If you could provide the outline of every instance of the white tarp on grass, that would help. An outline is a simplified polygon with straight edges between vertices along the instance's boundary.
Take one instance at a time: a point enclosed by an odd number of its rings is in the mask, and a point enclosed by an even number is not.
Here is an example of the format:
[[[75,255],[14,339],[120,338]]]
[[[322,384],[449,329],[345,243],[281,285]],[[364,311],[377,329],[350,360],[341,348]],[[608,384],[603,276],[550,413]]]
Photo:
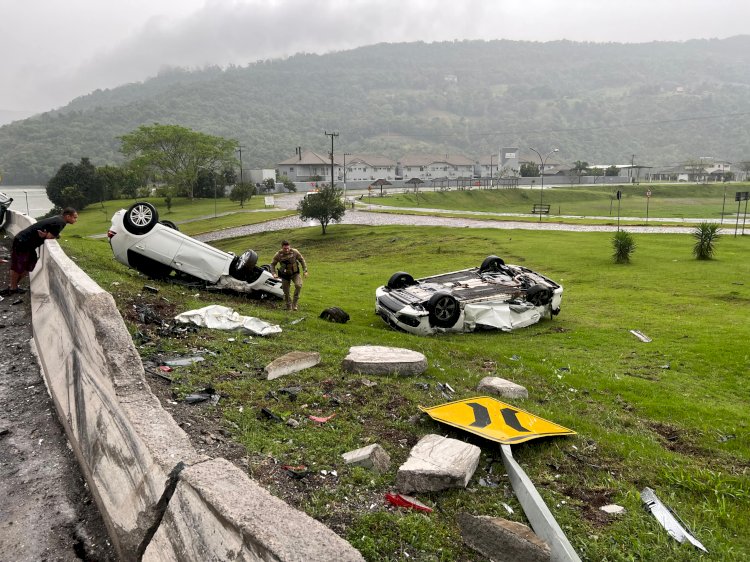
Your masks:
[[[211,329],[216,329],[247,332],[256,335],[265,336],[282,332],[280,325],[274,325],[254,317],[243,316],[229,307],[218,305],[210,305],[200,309],[183,312],[175,317],[175,321],[182,323],[190,323]]]

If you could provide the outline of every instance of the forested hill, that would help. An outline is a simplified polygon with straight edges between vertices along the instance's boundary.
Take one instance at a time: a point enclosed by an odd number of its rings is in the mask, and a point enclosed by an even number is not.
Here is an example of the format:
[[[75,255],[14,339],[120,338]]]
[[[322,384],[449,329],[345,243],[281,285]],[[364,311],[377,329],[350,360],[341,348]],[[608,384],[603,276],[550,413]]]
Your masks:
[[[61,164],[88,156],[96,166],[121,161],[118,137],[145,123],[175,124],[241,141],[244,168],[271,167],[293,155],[297,146],[327,154],[331,140],[323,132],[337,131],[336,151],[379,153],[395,159],[408,152],[451,152],[473,157],[485,156],[503,146],[535,147],[542,151],[558,146],[560,162],[583,160],[597,164],[628,163],[635,154],[636,163],[658,167],[707,155],[734,162],[750,160],[750,35],[726,39],[638,44],[556,42],[474,41],[431,43],[382,44],[319,56],[302,54],[283,60],[259,61],[244,67],[212,68],[196,71],[173,70],[149,80],[83,96],[62,109],[0,127],[0,164],[5,184],[43,183]]]

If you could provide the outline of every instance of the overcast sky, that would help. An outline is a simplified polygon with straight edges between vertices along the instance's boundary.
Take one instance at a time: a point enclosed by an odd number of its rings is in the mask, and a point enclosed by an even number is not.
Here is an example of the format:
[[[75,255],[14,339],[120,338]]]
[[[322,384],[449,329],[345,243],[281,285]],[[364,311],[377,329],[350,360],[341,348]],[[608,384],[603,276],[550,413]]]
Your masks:
[[[197,68],[208,64],[243,65],[256,60],[290,55],[301,51],[320,53],[382,42],[437,41],[460,39],[503,39],[545,41],[561,39],[601,42],[641,42],[703,38],[723,38],[748,32],[750,2],[741,0],[305,0],[0,0],[0,110],[43,111],[63,106],[76,97],[93,91],[147,79],[166,66]]]

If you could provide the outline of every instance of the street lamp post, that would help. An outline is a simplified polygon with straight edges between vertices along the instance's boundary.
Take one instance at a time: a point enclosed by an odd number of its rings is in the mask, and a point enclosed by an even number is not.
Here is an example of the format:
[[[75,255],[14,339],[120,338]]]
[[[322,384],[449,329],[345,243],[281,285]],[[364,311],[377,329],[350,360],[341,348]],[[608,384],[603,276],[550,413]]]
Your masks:
[[[542,156],[539,151],[531,147],[530,146],[530,150],[534,151],[538,155],[540,159],[541,165],[540,173],[541,179],[540,201],[540,205],[543,205],[543,198],[544,176],[545,164],[549,156],[559,151],[559,149],[555,148],[553,149],[543,157]],[[539,220],[541,223],[542,217],[541,208],[540,207]]]
[[[346,156],[351,156],[351,153],[348,153],[344,152],[343,155],[343,187],[344,203],[346,206],[346,170],[347,172],[346,165]]]
[[[493,185],[493,156],[494,155],[490,154],[490,167],[489,171],[490,175],[490,181],[489,186],[490,190],[492,189]]]
[[[30,216],[29,206],[28,199],[28,195],[27,191],[22,192],[25,194],[27,211],[27,216]]]

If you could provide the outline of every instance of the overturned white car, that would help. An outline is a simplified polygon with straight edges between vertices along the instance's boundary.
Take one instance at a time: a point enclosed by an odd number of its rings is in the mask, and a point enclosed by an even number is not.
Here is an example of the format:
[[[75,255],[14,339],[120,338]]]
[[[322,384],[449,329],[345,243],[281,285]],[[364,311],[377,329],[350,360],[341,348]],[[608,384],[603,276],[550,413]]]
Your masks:
[[[376,313],[392,327],[419,335],[426,335],[438,332],[469,332],[480,329],[497,329],[509,331],[539,322],[543,317],[557,315],[560,310],[563,288],[552,280],[523,266],[505,264],[498,256],[488,256],[481,266],[419,279],[415,279],[406,272],[394,273],[386,285],[376,289]]]
[[[168,278],[173,272],[179,272],[182,277],[199,279],[217,288],[246,293],[260,291],[279,297],[284,297],[280,280],[274,278],[269,266],[257,266],[258,255],[251,249],[238,256],[225,252],[180,232],[172,221],[160,221],[155,207],[147,202],[138,202],[126,209],[122,209],[114,213],[108,235],[113,255],[118,261],[152,278]]]

